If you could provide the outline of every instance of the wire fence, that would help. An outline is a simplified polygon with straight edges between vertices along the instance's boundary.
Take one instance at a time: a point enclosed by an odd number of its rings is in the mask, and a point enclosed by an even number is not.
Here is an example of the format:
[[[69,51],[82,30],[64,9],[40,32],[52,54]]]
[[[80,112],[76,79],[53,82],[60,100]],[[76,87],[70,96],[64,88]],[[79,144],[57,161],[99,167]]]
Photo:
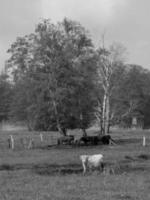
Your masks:
[[[42,148],[46,146],[54,146],[58,144],[58,138],[62,137],[61,136],[59,132],[38,132],[30,131],[32,132],[26,131],[22,131],[22,130],[20,131],[1,131],[0,134],[0,149],[22,149],[29,149]],[[74,135],[75,140],[76,139],[79,139],[82,135],[81,131],[79,130],[74,130],[76,131],[72,131],[68,132],[68,135]]]
[[[57,143],[57,139],[61,136],[57,133],[44,133],[42,132],[38,133],[34,133],[28,134],[30,133],[25,134],[19,133],[21,134],[8,132],[6,133],[0,134],[0,149],[4,149],[8,148],[13,149],[31,149],[45,146],[49,146],[56,145]]]

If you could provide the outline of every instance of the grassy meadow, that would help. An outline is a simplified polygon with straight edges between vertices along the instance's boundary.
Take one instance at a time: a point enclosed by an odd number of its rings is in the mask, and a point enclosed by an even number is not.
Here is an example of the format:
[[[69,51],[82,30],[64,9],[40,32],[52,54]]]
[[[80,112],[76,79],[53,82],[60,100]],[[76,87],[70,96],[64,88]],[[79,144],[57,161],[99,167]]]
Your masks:
[[[43,133],[43,142],[40,141],[39,133],[35,132],[17,131],[6,131],[0,133],[0,200],[146,200],[150,199],[150,131],[141,131],[117,130],[118,129],[112,131],[111,136],[116,141],[116,145],[107,146],[103,145],[93,146],[56,146],[57,133]],[[100,173],[96,171],[88,173],[83,177],[81,163],[79,159],[79,155],[84,154],[94,154],[96,153],[101,153],[104,155],[105,167],[105,173]],[[27,138],[31,136],[34,140],[34,148],[30,149],[24,148],[21,142],[21,138]],[[15,139],[15,150],[8,149],[8,141],[9,135],[13,135]],[[146,137],[146,146],[142,147],[142,138],[144,134]],[[72,134],[80,135],[80,132],[74,131]],[[89,134],[94,133],[90,129]]]

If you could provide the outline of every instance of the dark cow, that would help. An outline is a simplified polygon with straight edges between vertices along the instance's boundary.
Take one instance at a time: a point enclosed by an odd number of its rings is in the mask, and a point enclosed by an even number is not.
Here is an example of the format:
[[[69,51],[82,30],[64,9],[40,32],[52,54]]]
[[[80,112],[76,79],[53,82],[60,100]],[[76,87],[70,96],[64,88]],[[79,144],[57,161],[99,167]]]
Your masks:
[[[97,145],[99,141],[99,137],[97,136],[84,136],[79,139],[79,143],[82,144],[82,143],[86,145],[89,145],[87,144],[92,145]]]
[[[115,144],[114,140],[112,139],[110,135],[104,135],[102,136],[84,136],[79,139],[78,144],[91,145],[95,145],[102,144],[107,145],[111,144]]]
[[[102,144],[106,145],[113,144],[117,144],[115,142],[110,135],[103,135],[105,136],[101,136],[100,140],[102,143]]]
[[[99,139],[100,142],[103,142],[101,143],[107,145],[110,144],[111,136],[109,135],[103,135],[105,136],[101,136]]]
[[[63,136],[59,138],[58,137],[57,143],[58,145],[63,144],[67,144],[68,145],[72,144],[74,140],[74,136],[73,135],[69,135],[67,136]]]

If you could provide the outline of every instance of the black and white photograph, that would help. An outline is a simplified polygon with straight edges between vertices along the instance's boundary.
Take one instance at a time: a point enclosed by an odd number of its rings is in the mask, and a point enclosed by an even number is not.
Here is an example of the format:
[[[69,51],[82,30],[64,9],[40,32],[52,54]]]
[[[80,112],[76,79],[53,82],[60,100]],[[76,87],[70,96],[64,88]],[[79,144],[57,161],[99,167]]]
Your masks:
[[[150,20],[150,0],[0,0],[0,200],[150,200],[150,195]]]

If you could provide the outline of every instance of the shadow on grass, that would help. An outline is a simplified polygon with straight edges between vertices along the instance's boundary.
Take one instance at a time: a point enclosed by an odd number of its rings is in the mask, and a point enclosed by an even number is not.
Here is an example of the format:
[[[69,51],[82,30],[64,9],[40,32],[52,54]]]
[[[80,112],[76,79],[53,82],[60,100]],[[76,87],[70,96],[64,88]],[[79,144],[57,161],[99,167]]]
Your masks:
[[[138,173],[146,171],[144,172],[150,172],[150,168],[148,163],[144,161],[148,161],[150,159],[150,155],[145,154],[141,154],[141,155],[133,157],[129,156],[125,156],[125,159],[122,160],[114,163],[113,162],[111,163],[105,163],[105,170],[111,174],[116,174],[120,175],[118,174],[130,173],[134,173],[138,172]]]
[[[145,160],[149,160],[150,159],[150,155],[144,154],[142,154],[137,157],[140,159]]]
[[[42,146],[44,147],[39,146],[38,148],[44,150],[49,150],[54,149],[59,150],[63,150],[74,149],[72,150],[77,149],[77,150],[82,149],[87,149],[92,148],[90,149],[95,148],[93,149],[97,148],[100,149],[98,148],[103,147],[107,146],[105,145],[100,144],[96,145],[86,144],[88,145],[83,144],[77,145],[79,144],[73,144],[69,145],[64,144],[60,145],[52,145]]]
[[[32,165],[30,164],[4,164],[0,165],[0,171],[10,171],[21,170],[32,169]]]
[[[137,145],[140,141],[141,143],[140,139],[136,138],[125,138],[127,139],[123,138],[125,139],[117,139],[115,140],[116,144],[120,145],[131,144],[136,144],[137,142]]]
[[[46,164],[42,164],[40,165],[35,165],[33,169],[32,170],[33,172],[38,174],[41,175],[60,175],[75,174],[81,174],[83,170],[82,169],[81,165],[75,164],[71,164],[59,165],[55,164],[51,165]]]
[[[74,174],[79,174],[83,172],[81,165],[75,164],[67,164],[63,165],[51,164],[44,163],[40,164],[4,164],[0,165],[0,171],[8,171],[25,170],[29,170],[34,173],[41,175],[57,175]]]
[[[16,164],[12,165],[8,164],[4,164],[0,166],[0,170],[7,171],[25,170],[29,170],[33,173],[35,173],[39,175],[46,176],[66,175],[73,174],[82,174],[83,170],[81,166],[82,165],[74,164],[70,164],[60,165],[54,164],[52,165],[48,164],[44,163],[46,164],[39,164],[35,165],[31,164]],[[122,163],[104,163],[104,169],[106,173],[118,175],[126,173],[139,172],[146,171],[150,172],[150,168],[144,165],[140,165],[136,164],[137,165],[132,165],[130,162],[125,164],[126,163],[120,162]]]

